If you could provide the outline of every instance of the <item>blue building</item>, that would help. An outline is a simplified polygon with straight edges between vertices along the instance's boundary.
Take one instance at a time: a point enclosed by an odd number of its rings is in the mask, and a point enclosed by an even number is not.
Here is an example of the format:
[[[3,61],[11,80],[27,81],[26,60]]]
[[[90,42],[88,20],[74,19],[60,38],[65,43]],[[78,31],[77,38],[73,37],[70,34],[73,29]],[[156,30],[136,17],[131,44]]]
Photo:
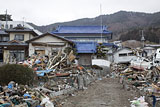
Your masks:
[[[52,33],[60,36],[73,41],[85,42],[89,42],[106,43],[108,42],[108,40],[112,39],[112,32],[110,31],[108,31],[107,26],[59,26],[56,30],[52,32]]]
[[[78,60],[79,65],[86,66],[91,66],[92,64],[92,60],[94,55],[97,51],[96,48],[98,44],[99,43],[93,42],[75,42],[75,46],[77,50],[78,56],[76,57],[80,58]]]

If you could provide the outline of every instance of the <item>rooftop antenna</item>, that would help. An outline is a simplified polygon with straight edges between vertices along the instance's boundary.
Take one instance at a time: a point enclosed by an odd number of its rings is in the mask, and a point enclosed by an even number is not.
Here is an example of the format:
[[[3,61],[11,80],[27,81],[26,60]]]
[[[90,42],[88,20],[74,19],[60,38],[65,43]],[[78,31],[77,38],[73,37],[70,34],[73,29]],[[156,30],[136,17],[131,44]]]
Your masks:
[[[6,13],[5,17],[6,16],[5,18],[6,22],[5,28],[8,29],[8,24],[7,13],[7,8],[5,12]]]
[[[102,30],[103,30],[102,26],[103,28],[102,23],[102,5],[100,3],[100,14],[101,20],[100,18],[101,22],[101,44],[103,42],[102,39]]]
[[[23,26],[24,28],[24,23],[25,19],[23,16]]]

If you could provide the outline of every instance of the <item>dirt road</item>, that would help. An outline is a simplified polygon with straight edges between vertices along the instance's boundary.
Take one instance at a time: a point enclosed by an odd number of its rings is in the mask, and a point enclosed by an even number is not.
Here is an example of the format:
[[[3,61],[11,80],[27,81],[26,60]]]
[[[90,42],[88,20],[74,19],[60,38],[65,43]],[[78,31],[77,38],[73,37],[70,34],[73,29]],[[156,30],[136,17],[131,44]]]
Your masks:
[[[79,93],[75,93],[75,96],[72,96],[66,99],[64,104],[63,107],[130,107],[130,99],[133,100],[133,99],[136,95],[134,91],[127,91],[123,89],[121,84],[118,81],[118,79],[108,78],[104,78],[103,80],[92,83],[88,88],[89,89],[82,91],[77,92]]]

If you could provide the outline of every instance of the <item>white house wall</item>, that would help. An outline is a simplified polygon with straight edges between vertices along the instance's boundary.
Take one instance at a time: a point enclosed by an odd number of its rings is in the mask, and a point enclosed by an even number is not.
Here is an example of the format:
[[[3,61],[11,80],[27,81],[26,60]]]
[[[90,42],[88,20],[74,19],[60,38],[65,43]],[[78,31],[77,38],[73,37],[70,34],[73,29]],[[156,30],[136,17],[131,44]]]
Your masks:
[[[117,63],[125,63],[129,62],[133,59],[136,59],[138,57],[134,56],[129,56],[119,57],[118,53],[117,55],[114,55],[114,62]]]
[[[34,45],[33,47],[32,43],[29,43],[29,55],[30,57],[33,53],[34,55],[35,50]]]
[[[9,36],[10,40],[10,41],[15,39],[15,35],[18,34],[24,35],[24,38],[23,42],[33,38],[34,36],[32,34],[28,33],[10,33],[10,38]]]
[[[66,42],[62,40],[52,36],[48,35],[46,36],[45,36],[34,41],[35,42],[40,42],[44,43],[51,42]]]
[[[43,48],[45,51],[45,55],[49,55],[49,53],[53,50],[58,50],[60,48],[64,47],[69,46],[68,42],[65,41],[55,37],[48,35],[45,36],[40,38],[38,38],[38,39],[31,42],[37,43],[35,42],[39,43],[51,43],[52,41],[52,45],[54,45],[54,44],[59,46],[47,46],[48,45],[44,46],[37,46],[39,45],[35,46],[37,45],[33,46],[32,43],[29,43],[29,56],[30,56],[35,53],[36,48]]]
[[[114,54],[114,63],[125,63],[130,62],[132,59],[136,59],[137,57],[135,55],[131,56],[128,55],[128,53],[132,53],[132,51],[127,49],[124,49],[115,53]],[[119,56],[119,54],[127,54],[127,56]]]

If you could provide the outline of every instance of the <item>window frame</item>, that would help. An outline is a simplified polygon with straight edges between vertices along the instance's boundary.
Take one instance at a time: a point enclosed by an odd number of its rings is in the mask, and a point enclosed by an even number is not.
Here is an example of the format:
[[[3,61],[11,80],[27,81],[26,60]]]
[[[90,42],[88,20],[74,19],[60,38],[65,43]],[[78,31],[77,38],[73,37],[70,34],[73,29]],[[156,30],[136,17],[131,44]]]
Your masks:
[[[15,34],[14,40],[24,41],[24,34]],[[22,38],[19,37],[22,36]]]
[[[128,56],[127,53],[121,53],[117,55],[119,55],[119,57],[124,57]]]

